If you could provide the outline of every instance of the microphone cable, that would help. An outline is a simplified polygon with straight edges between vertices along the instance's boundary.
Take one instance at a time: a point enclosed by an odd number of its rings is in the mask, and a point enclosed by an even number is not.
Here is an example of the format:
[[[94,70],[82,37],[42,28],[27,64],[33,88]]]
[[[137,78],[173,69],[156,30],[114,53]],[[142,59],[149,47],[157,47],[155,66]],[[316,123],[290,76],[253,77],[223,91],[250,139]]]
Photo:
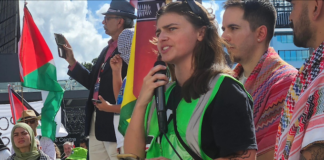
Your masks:
[[[163,133],[163,134],[172,148],[173,150],[179,158],[181,160],[183,160],[180,156],[179,154],[171,143],[167,136],[166,137],[166,133]]]

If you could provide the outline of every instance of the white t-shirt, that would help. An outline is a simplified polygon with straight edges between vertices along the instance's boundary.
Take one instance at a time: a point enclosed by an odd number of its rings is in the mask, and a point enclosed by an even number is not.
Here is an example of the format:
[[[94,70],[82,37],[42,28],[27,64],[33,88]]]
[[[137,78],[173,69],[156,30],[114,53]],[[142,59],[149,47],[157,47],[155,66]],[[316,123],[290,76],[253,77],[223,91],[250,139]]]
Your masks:
[[[51,160],[56,160],[56,153],[53,141],[50,138],[46,137],[41,137],[40,141],[40,145],[42,148],[41,150],[47,155],[49,156]]]
[[[0,160],[6,160],[9,156],[10,158],[11,154],[9,150],[7,149],[3,149],[5,150],[1,150],[0,153]]]

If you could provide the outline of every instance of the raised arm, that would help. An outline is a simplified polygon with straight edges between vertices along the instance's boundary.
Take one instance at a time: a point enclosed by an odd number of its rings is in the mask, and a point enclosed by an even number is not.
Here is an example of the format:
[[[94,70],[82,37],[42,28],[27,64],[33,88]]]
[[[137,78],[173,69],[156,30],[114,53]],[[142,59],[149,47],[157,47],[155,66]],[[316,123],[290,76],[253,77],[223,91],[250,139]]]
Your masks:
[[[66,44],[67,45],[63,45],[66,56],[65,60],[69,63],[69,68],[68,75],[70,76],[81,84],[88,89],[92,88],[91,87],[90,81],[91,73],[85,67],[78,63],[74,57],[73,49],[72,48],[68,41],[65,38]]]
[[[126,154],[133,154],[140,157],[141,158],[145,158],[145,143],[144,120],[146,109],[147,106],[152,99],[154,90],[157,87],[165,85],[168,83],[168,79],[166,75],[160,74],[154,74],[158,71],[164,69],[165,71],[166,67],[164,66],[158,65],[151,69],[147,75],[144,79],[142,87],[133,112],[132,117],[130,124],[127,129],[125,137],[124,149]],[[158,79],[164,81],[157,81]]]
[[[110,61],[110,65],[112,69],[112,75],[113,79],[112,84],[113,82],[113,91],[116,102],[117,101],[118,95],[120,90],[122,86],[122,77],[121,73],[122,71],[122,67],[123,61],[121,57],[117,53]]]

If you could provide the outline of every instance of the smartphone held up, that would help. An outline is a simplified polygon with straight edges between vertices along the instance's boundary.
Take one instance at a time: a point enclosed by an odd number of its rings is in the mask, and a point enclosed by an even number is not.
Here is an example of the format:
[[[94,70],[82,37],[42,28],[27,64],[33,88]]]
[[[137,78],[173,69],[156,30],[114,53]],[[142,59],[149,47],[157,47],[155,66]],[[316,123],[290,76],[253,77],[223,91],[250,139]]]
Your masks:
[[[102,102],[100,100],[92,99],[92,102],[95,103],[101,104]]]
[[[62,34],[54,33],[56,44],[57,42],[58,49],[58,53],[59,57],[64,58],[65,60],[66,56],[63,46],[66,44],[64,36]]]

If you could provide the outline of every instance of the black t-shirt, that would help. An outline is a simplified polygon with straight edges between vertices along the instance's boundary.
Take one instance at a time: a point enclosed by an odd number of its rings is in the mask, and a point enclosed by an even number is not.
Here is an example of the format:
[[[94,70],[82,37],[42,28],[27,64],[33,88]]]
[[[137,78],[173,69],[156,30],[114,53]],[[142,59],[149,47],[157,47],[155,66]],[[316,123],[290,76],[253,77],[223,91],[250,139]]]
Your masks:
[[[201,134],[201,142],[202,148],[206,155],[213,159],[233,155],[239,151],[254,149],[257,149],[257,145],[256,140],[252,108],[254,103],[249,98],[242,86],[232,79],[227,77],[225,77],[215,97],[207,109],[203,119]],[[181,88],[177,83],[173,90],[171,91],[167,105],[167,109],[172,109],[178,105],[182,98],[181,93]]]

